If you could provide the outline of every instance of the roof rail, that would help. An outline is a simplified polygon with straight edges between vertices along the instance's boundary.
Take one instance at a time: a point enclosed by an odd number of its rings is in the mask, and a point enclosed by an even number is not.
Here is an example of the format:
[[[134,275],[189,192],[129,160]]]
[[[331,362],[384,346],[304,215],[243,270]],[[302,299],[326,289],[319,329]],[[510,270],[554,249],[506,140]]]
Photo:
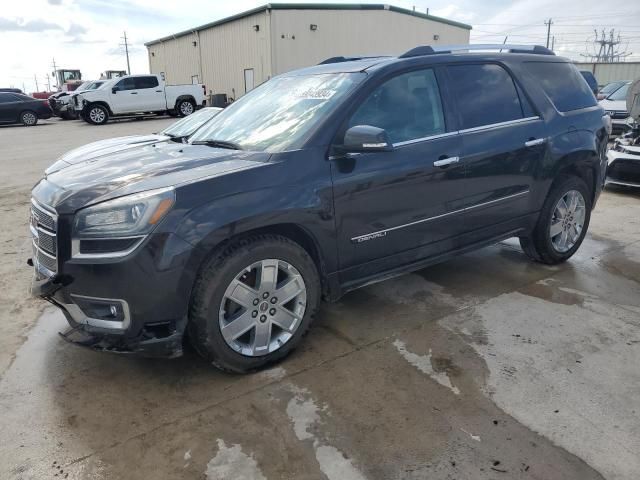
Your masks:
[[[382,55],[373,55],[369,56],[350,56],[348,57],[342,56],[330,57],[317,64],[320,65],[345,62],[362,60],[382,57]]]
[[[419,56],[459,52],[470,51],[483,51],[490,50],[507,51],[511,53],[528,53],[546,55],[556,55],[553,51],[545,47],[537,45],[480,44],[471,44],[469,45],[435,46],[419,46],[412,49],[399,56],[399,58],[407,58]]]

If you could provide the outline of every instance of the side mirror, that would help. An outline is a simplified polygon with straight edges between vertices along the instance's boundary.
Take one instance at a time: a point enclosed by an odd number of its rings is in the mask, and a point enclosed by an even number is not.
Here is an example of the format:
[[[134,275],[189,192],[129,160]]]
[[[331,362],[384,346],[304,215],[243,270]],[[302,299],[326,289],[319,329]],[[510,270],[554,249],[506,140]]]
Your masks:
[[[111,92],[112,90],[112,94],[116,94],[118,90],[116,87],[112,87]]]
[[[386,131],[384,129],[368,125],[357,125],[348,129],[345,133],[343,145],[337,147],[346,153],[355,152],[378,152],[393,151],[393,146]]]

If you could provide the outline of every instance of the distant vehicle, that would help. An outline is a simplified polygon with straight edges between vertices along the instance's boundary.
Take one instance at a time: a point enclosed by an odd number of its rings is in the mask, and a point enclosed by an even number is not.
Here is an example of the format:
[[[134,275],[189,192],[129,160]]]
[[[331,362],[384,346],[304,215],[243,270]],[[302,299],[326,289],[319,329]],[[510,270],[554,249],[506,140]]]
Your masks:
[[[74,91],[83,83],[82,78],[82,74],[80,70],[76,69],[58,69],[52,72],[52,76],[55,80],[57,84],[59,91]]]
[[[0,124],[10,124],[21,123],[27,126],[37,125],[38,119],[48,119],[53,115],[47,101],[39,100],[21,93],[0,92]]]
[[[631,82],[624,82],[626,83],[598,103],[602,106],[612,119],[612,135],[619,135],[627,130],[627,120],[629,116],[629,112],[627,111],[626,100],[627,93]]]
[[[189,115],[205,104],[205,93],[204,88],[201,84],[167,85],[160,75],[147,74],[127,76],[107,81],[99,90],[84,92],[74,97],[74,107],[88,123],[98,125],[107,123],[110,117],[143,113],[157,113],[168,112],[183,116]]]
[[[127,72],[123,70],[107,70],[103,72],[102,72],[100,76],[101,81],[102,80],[106,80],[110,79],[123,77],[127,75]]]
[[[600,89],[597,95],[597,100],[602,100],[629,82],[627,79],[623,81],[618,81],[610,82]]]
[[[580,73],[585,80],[589,86],[592,92],[596,95],[598,94],[598,83],[593,73],[589,71],[580,71]]]
[[[336,300],[347,291],[517,236],[524,251],[533,261],[559,265],[576,253],[587,233],[591,212],[601,191],[606,166],[607,128],[604,112],[574,65],[541,46],[501,45],[419,46],[398,57],[381,57],[320,65],[279,75],[247,93],[192,135],[186,144],[166,142],[107,155],[47,175],[32,189],[31,218],[34,275],[31,292],[60,307],[71,327],[67,340],[95,350],[172,357],[181,356],[186,335],[208,362],[227,371],[249,372],[282,359],[302,340],[320,306],[321,298]],[[480,48],[497,53],[467,53]]]
[[[18,93],[22,94],[23,93],[21,89],[15,88],[0,88],[0,92],[11,93]]]
[[[85,82],[72,92],[59,92],[49,97],[49,103],[55,115],[67,120],[77,118],[76,112],[73,104],[71,103],[74,96],[82,92],[100,88],[107,80],[97,80],[95,81],[89,81]]]
[[[96,158],[120,152],[137,147],[171,141],[181,143],[224,109],[215,107],[205,107],[193,114],[179,120],[160,132],[148,135],[135,135],[115,138],[93,142],[70,151],[63,155],[45,171],[46,176],[69,166],[84,162],[92,161]]]

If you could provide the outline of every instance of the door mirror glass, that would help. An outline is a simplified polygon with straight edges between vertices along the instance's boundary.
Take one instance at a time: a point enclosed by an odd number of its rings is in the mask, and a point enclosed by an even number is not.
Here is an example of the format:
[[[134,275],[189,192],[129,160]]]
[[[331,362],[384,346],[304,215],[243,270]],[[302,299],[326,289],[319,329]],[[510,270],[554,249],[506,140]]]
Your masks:
[[[362,152],[385,151],[389,151],[393,150],[393,146],[386,131],[378,127],[367,125],[357,125],[350,128],[345,132],[343,145],[339,148],[345,152]]]

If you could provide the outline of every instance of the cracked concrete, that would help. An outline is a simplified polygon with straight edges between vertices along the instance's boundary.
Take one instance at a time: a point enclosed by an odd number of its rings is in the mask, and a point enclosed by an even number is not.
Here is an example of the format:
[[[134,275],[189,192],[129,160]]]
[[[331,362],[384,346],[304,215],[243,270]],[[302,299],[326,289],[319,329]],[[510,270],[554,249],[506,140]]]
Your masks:
[[[189,351],[182,359],[166,361],[94,353],[67,344],[56,335],[66,322],[55,309],[47,308],[38,320],[37,309],[20,312],[17,321],[30,327],[23,345],[7,340],[2,353],[16,358],[0,380],[0,478],[21,480],[51,478],[90,479],[388,479],[640,479],[640,375],[637,370],[640,359],[640,194],[625,190],[605,191],[593,216],[590,235],[577,255],[564,266],[549,267],[528,262],[514,240],[351,293],[336,304],[326,304],[302,346],[286,361],[266,371],[248,376],[223,375]],[[38,149],[31,154],[45,166]],[[72,123],[47,128],[75,128]]]

